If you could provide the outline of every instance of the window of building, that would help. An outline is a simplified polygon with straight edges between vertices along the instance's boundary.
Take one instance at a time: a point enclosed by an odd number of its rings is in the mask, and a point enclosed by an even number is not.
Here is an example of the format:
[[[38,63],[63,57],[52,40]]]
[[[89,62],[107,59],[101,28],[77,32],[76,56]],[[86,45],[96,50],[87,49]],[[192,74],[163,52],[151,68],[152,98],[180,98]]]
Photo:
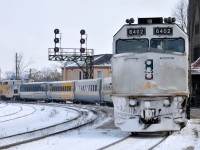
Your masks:
[[[195,47],[194,50],[194,61],[198,59],[200,56],[200,47]]]
[[[79,75],[79,80],[83,79],[82,78],[82,72],[80,70]]]
[[[101,71],[97,71],[97,78],[102,78],[103,76],[103,72]]]
[[[195,34],[199,34],[199,23],[195,25]]]

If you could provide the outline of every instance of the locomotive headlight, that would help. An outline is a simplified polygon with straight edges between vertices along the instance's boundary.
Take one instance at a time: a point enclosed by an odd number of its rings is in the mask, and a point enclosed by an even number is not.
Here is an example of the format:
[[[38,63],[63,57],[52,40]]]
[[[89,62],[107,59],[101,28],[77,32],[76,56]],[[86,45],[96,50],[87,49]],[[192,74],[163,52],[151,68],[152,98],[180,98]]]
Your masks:
[[[168,99],[164,99],[166,100],[163,100],[163,106],[167,107],[170,106],[170,101]]]
[[[183,97],[178,97],[178,101],[182,103],[184,101]]]
[[[137,105],[137,101],[134,99],[130,99],[129,104],[132,106],[136,106]]]
[[[184,98],[182,97],[174,97],[174,101],[178,102],[177,103],[177,108],[182,109],[183,109],[184,105],[183,107]]]
[[[180,102],[180,103],[184,101],[184,98],[182,97],[174,97],[174,99],[173,97],[174,101]]]

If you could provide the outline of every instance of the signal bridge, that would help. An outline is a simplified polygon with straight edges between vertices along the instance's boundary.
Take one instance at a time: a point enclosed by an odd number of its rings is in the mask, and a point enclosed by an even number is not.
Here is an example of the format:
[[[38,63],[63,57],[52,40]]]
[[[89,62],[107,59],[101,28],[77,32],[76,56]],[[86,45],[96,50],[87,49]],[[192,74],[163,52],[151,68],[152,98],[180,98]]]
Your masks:
[[[48,51],[48,59],[51,61],[71,61],[75,62],[78,65],[85,75],[85,78],[88,79],[93,79],[93,61],[94,49],[86,49],[84,53],[82,53],[80,52],[80,48],[59,48],[59,51],[57,52],[55,52],[55,48],[49,48]],[[84,63],[83,65],[79,64],[78,61],[83,61]],[[85,67],[85,71],[84,69]]]
[[[85,53],[81,53],[80,50],[80,48],[58,48],[61,49],[57,52],[54,51],[54,48],[49,48],[48,51],[49,60],[52,61],[68,61],[72,60],[73,61],[82,60],[80,59],[85,60],[89,60],[90,56],[92,57],[94,54],[94,49],[86,49]]]
[[[49,48],[48,51],[49,60],[52,61],[72,61],[76,63],[83,72],[84,74],[84,78],[87,79],[93,79],[93,60],[94,50],[92,49],[87,49],[87,35],[84,29],[83,28],[80,32],[81,36],[80,43],[80,48],[61,48],[61,34],[58,28],[54,30],[55,36],[54,40],[55,46],[54,48]],[[56,46],[59,42],[60,44],[60,48]],[[58,34],[60,34],[60,38],[57,37]],[[78,60],[79,62],[81,61],[85,63],[78,63]]]

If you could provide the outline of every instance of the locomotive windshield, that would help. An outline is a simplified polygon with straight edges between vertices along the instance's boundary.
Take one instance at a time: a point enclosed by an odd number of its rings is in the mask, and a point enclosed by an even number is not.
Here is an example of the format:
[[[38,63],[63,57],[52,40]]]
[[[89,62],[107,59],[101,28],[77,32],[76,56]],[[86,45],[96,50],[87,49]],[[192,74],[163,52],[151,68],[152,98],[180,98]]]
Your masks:
[[[147,52],[149,47],[149,43],[148,39],[119,39],[118,41],[117,39],[116,46],[116,52],[117,54],[121,53],[132,52],[136,52],[140,53],[143,52]]]
[[[185,50],[185,48],[184,43],[185,43],[183,38],[154,38],[156,39],[151,39],[150,45],[151,43],[151,47],[150,51],[163,52],[170,53],[175,52],[179,52],[183,53]]]
[[[150,51],[149,48],[149,40],[147,39],[121,39],[117,40],[116,45],[116,52],[117,54],[122,53],[133,52],[140,53],[149,52],[147,51],[156,52],[169,53],[178,52],[182,53],[185,52],[185,42],[183,38],[152,38],[150,42]]]

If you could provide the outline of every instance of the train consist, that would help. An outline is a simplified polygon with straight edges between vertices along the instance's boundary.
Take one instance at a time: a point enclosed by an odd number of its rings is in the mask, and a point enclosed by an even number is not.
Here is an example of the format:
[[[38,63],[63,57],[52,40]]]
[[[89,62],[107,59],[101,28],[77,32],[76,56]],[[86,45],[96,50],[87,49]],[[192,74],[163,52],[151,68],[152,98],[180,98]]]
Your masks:
[[[168,17],[170,18],[138,18],[138,24],[133,24],[134,19],[127,19],[125,25],[113,36],[113,57],[111,61],[112,71],[112,100],[114,105],[115,125],[123,131],[129,131],[133,133],[138,132],[150,132],[177,131],[185,126],[190,116],[189,111],[189,102],[188,95],[189,97],[188,68],[189,64],[188,37],[186,33],[175,23],[175,18]]]
[[[29,82],[25,82],[22,80],[9,80],[1,82],[0,85],[1,98],[6,100],[7,99],[21,100],[28,101],[38,101],[53,102],[51,101],[60,102],[65,102],[70,101],[74,103],[79,103],[77,102],[86,103],[112,104],[110,95],[111,93],[112,85],[111,78],[107,77],[109,78],[90,79],[86,80],[69,81],[65,81],[43,82],[35,82],[31,81]]]

